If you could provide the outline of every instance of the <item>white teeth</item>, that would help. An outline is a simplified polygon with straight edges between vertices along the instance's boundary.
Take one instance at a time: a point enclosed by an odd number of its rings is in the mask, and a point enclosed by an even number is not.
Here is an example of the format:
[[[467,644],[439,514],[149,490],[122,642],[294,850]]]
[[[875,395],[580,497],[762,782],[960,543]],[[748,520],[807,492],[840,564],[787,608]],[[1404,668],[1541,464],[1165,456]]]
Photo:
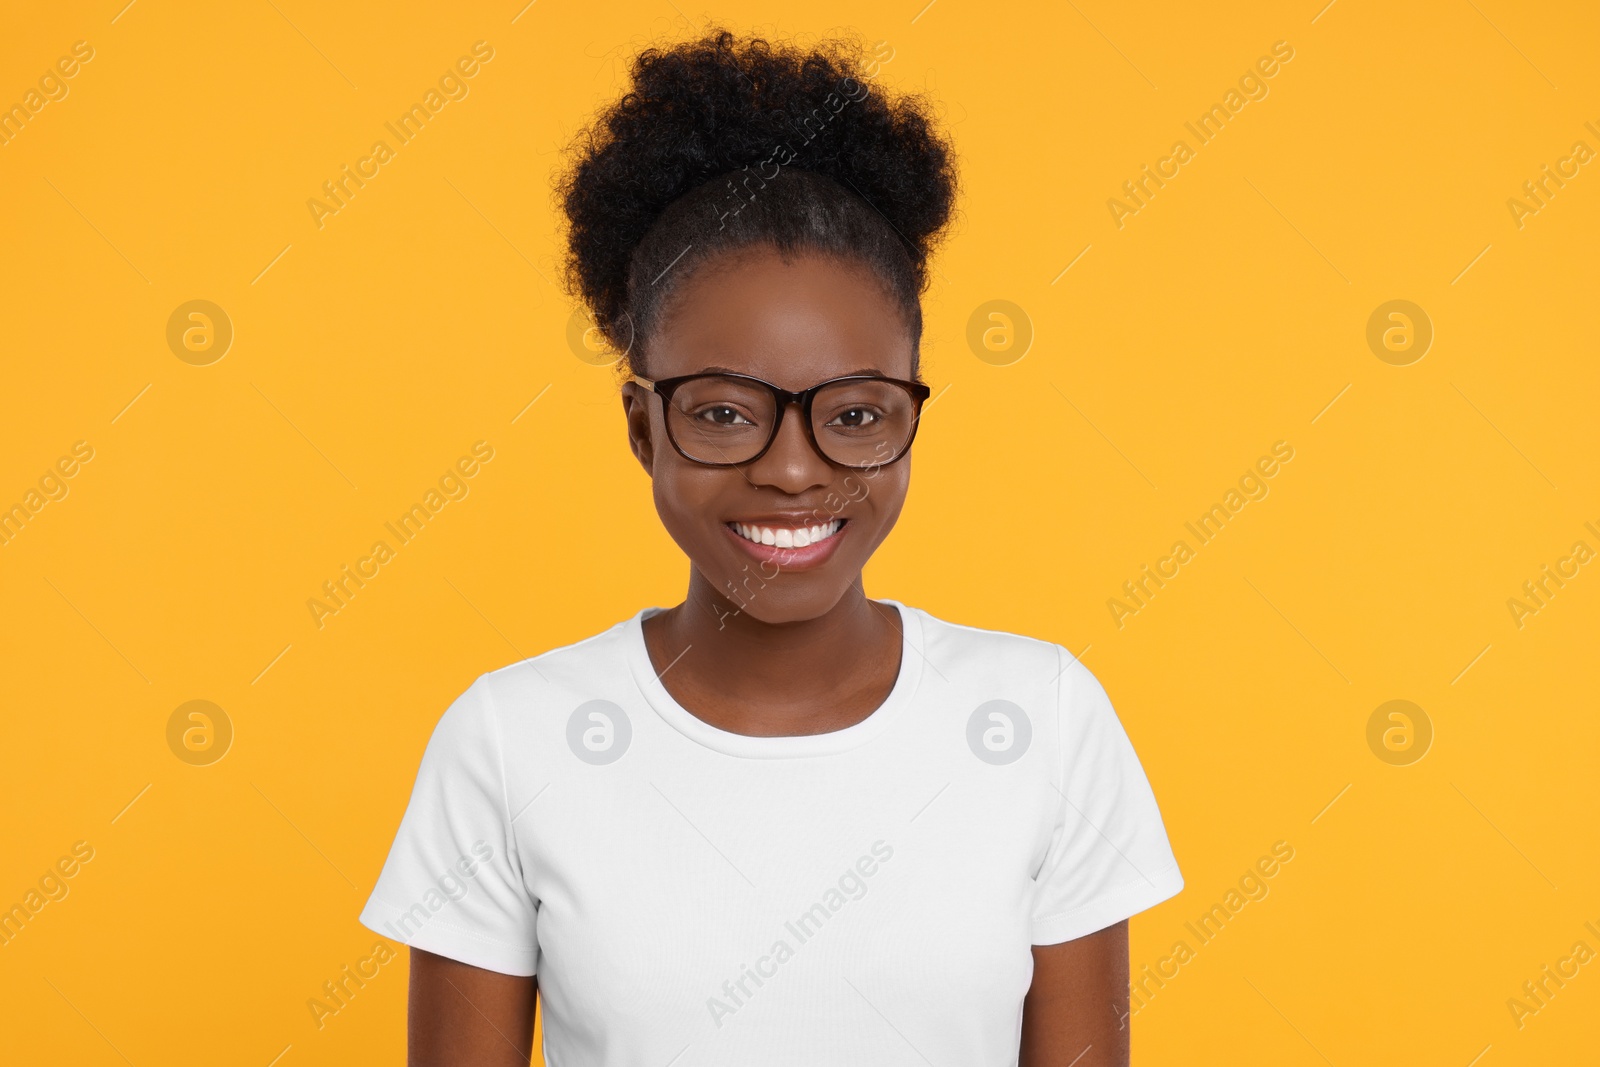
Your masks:
[[[732,523],[733,527],[742,537],[755,543],[784,548],[803,548],[817,543],[837,533],[844,521],[836,519],[829,522],[809,527],[791,528],[773,528],[742,523]]]

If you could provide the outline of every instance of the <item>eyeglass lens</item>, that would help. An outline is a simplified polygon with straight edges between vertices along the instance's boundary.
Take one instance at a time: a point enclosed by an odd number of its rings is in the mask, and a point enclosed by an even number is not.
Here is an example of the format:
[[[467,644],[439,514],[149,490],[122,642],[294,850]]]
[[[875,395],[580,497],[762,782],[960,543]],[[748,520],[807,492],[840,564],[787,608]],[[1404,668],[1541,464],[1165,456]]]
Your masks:
[[[761,385],[716,375],[682,383],[667,407],[668,427],[679,447],[694,460],[711,463],[740,463],[752,460],[768,443],[777,414],[775,396]],[[812,426],[818,447],[826,458],[841,465],[860,467],[891,461],[906,447],[915,427],[915,401],[906,389],[888,382],[867,380],[837,382],[817,392],[812,405]]]

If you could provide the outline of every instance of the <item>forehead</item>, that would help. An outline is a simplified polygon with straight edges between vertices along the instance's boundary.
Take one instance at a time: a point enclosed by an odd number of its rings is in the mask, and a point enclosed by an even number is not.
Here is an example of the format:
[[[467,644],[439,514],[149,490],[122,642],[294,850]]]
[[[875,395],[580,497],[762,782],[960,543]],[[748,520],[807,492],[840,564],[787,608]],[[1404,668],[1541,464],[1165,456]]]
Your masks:
[[[913,344],[903,311],[868,267],[818,253],[798,253],[786,260],[771,246],[753,246],[704,263],[672,297],[652,340],[648,358],[650,376],[659,379],[700,372],[712,367],[757,376],[789,389],[802,389],[828,378],[869,371],[899,378],[911,377]]]

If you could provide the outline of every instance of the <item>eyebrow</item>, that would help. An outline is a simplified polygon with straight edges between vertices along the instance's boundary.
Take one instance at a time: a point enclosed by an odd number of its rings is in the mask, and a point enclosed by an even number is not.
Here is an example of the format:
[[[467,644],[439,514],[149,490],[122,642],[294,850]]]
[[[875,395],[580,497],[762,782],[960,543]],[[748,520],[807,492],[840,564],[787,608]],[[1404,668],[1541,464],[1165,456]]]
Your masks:
[[[836,377],[845,377],[861,375],[873,375],[887,377],[879,368],[867,367],[847,372]],[[696,373],[711,373],[744,374],[745,372],[718,365],[711,365]]]

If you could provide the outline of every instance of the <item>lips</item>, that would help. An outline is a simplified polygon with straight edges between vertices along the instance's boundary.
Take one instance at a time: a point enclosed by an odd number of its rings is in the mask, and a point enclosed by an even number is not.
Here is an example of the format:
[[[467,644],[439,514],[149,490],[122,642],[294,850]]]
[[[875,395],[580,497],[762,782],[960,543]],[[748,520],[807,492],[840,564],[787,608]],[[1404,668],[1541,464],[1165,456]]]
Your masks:
[[[845,520],[835,519],[828,522],[807,527],[773,526],[737,522],[729,523],[740,536],[753,543],[781,548],[804,548],[822,541],[836,534],[843,526]]]
[[[777,522],[752,522],[734,521],[723,524],[730,538],[747,554],[756,560],[773,564],[783,571],[803,570],[818,566],[831,557],[848,528],[848,519],[834,519],[826,522],[806,525]]]

